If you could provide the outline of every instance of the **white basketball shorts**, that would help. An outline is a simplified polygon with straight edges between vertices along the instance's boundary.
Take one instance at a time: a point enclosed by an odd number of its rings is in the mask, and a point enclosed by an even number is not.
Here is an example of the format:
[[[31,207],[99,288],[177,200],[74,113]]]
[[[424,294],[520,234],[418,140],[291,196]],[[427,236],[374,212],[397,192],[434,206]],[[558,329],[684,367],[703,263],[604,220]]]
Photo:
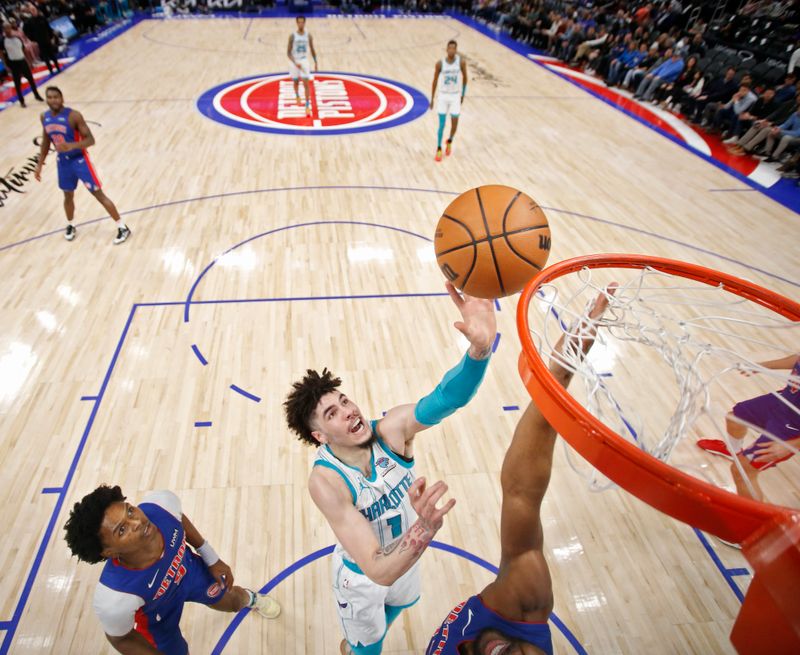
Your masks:
[[[290,67],[289,74],[293,80],[300,78],[306,80],[311,78],[309,59],[300,59],[298,62],[299,66],[294,64],[293,62],[290,62]]]
[[[449,94],[439,93],[436,105],[436,112],[439,114],[449,114],[452,116],[459,116],[461,107],[461,98],[460,94]]]

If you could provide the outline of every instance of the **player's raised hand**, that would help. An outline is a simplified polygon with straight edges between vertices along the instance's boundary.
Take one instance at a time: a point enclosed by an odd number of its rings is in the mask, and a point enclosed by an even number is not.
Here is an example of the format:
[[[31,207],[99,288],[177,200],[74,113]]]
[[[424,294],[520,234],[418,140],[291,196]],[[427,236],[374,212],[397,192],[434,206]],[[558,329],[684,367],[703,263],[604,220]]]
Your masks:
[[[474,359],[483,359],[489,356],[496,336],[497,328],[494,301],[470,296],[466,294],[460,294],[448,280],[446,287],[451,298],[461,314],[462,320],[454,322],[454,327],[460,331],[471,343],[470,354]]]
[[[430,538],[442,527],[444,517],[456,503],[455,499],[451,499],[442,508],[437,508],[436,504],[448,490],[447,485],[440,480],[431,487],[427,489],[425,477],[421,477],[415,480],[409,489],[409,494],[412,506],[418,515],[418,520],[421,525],[428,533]]]
[[[772,463],[783,459],[792,456],[796,451],[791,449],[784,442],[772,441],[764,446],[754,449],[754,453],[753,462],[764,463]],[[795,440],[787,442],[796,448],[800,448],[800,440]]]
[[[208,567],[211,574],[214,578],[226,591],[232,589],[234,582],[234,577],[231,569],[223,560],[219,559],[216,563]]]

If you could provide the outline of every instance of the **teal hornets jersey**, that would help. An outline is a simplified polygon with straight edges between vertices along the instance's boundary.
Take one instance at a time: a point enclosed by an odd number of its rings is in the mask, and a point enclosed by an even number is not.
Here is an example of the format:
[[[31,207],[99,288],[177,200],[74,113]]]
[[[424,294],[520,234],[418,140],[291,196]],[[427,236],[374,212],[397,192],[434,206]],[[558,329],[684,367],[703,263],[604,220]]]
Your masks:
[[[307,59],[309,55],[309,35],[307,32],[302,34],[295,32],[293,36],[292,49],[292,57],[296,60],[300,60]]]
[[[413,470],[413,459],[409,461],[393,452],[380,436],[371,447],[370,477],[364,476],[361,471],[342,462],[333,453],[326,444],[318,449],[314,466],[322,466],[333,469],[342,477],[350,491],[355,506],[369,522],[382,548],[390,545],[402,536],[417,520],[416,512],[411,505],[408,490],[415,478]],[[348,568],[360,572],[349,554],[337,543],[336,548]],[[371,421],[372,431],[376,431],[376,421]]]
[[[462,88],[462,76],[460,63],[460,55],[456,55],[452,63],[448,62],[446,57],[442,59],[440,72],[438,82],[440,93],[451,94],[461,94]]]

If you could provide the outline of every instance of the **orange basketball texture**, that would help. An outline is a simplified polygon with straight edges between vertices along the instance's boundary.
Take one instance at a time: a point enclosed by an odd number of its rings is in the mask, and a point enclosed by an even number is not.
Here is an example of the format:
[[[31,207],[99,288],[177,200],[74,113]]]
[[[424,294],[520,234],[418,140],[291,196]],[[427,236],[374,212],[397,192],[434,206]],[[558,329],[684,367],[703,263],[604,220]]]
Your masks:
[[[551,234],[547,218],[536,202],[521,191],[503,185],[486,185],[467,191],[459,196],[446,208],[437,225],[434,242],[437,263],[444,274],[457,288],[470,295],[483,298],[497,298],[519,292],[531,278],[546,265],[551,245]]]

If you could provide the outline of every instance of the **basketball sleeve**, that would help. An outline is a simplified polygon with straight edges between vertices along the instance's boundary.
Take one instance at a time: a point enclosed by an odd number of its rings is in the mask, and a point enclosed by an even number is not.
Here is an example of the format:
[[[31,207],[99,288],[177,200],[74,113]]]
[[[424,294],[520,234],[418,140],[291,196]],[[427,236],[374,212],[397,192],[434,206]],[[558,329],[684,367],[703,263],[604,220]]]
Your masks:
[[[457,366],[446,373],[441,381],[432,392],[418,401],[414,411],[415,420],[421,424],[431,426],[437,424],[460,408],[466,405],[474,396],[482,381],[489,363],[490,357],[480,360],[474,360],[467,352]]]
[[[177,495],[170,491],[166,490],[153,491],[145,495],[141,502],[155,504],[172,514],[180,522],[182,518],[182,509],[180,500]]]
[[[144,601],[141,597],[112,589],[101,582],[97,582],[93,603],[94,610],[100,622],[105,633],[110,636],[119,637],[126,635],[134,628],[135,616],[138,609],[144,605]]]

